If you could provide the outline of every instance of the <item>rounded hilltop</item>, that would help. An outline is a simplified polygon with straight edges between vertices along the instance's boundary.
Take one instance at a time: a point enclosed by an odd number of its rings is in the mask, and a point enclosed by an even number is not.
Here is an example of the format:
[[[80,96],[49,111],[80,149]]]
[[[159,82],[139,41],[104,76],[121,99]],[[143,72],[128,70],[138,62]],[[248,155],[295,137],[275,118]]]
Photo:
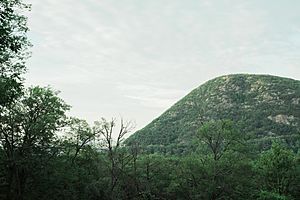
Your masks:
[[[126,144],[130,145],[133,142],[138,142],[141,146],[154,151],[158,148],[163,151],[168,152],[182,153],[190,148],[197,131],[203,122],[221,119],[229,119],[235,122],[241,131],[248,136],[262,141],[275,137],[286,138],[290,138],[300,132],[300,81],[286,78],[268,75],[242,74],[234,74],[218,77],[208,81],[192,91],[187,95],[176,103],[159,117],[155,119],[145,127],[135,133],[126,140]]]

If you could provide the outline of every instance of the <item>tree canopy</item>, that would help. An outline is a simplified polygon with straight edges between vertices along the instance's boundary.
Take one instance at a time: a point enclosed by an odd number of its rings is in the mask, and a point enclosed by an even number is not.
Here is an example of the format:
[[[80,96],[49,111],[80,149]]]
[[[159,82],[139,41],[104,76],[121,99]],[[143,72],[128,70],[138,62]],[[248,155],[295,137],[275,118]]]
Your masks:
[[[83,119],[69,116],[70,106],[59,96],[59,92],[49,87],[32,86],[28,88],[24,87],[22,75],[26,70],[25,63],[30,45],[26,34],[28,29],[24,12],[30,8],[20,0],[0,0],[0,7],[0,199],[11,200],[163,200],[171,199],[188,200],[208,199],[213,200],[247,199],[268,200],[295,200],[300,198],[300,176],[299,131],[298,126],[290,126],[279,124],[274,125],[278,117],[270,115],[267,119],[261,117],[270,114],[269,104],[275,103],[270,101],[258,105],[250,104],[256,111],[251,113],[247,104],[257,98],[265,98],[268,84],[263,84],[259,81],[276,83],[270,89],[274,91],[291,89],[294,93],[284,93],[281,97],[290,107],[284,104],[276,105],[278,112],[285,111],[299,117],[299,108],[293,104],[293,98],[299,95],[299,82],[267,76],[258,77],[248,76],[223,77],[212,81],[194,91],[139,133],[134,135],[125,143],[125,139],[134,129],[134,124],[130,121],[113,119],[109,120],[102,118],[92,124]],[[251,129],[255,134],[269,130],[275,130],[290,137],[271,137],[266,139],[270,144],[258,149],[264,138],[251,138]],[[228,98],[220,98],[219,92],[225,90]],[[249,87],[254,88],[255,94],[243,92]],[[224,111],[224,105],[231,108]],[[291,138],[295,140],[291,146]]]

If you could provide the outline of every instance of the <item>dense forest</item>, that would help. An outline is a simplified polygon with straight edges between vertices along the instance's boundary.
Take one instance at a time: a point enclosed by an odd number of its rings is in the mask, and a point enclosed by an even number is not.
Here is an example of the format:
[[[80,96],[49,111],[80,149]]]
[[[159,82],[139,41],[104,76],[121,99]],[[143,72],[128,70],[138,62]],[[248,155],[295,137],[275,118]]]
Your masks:
[[[292,129],[294,143],[276,136],[270,140],[271,145],[266,148],[258,148],[259,144],[245,133],[246,129],[241,127],[234,119],[224,118],[205,120],[201,118],[194,128],[194,136],[187,135],[194,148],[186,153],[166,151],[161,144],[162,150],[157,146],[155,152],[149,152],[142,141],[132,139],[127,143],[125,139],[134,129],[133,124],[122,119],[101,119],[91,125],[84,120],[68,116],[67,111],[72,108],[60,97],[58,92],[49,87],[36,86],[28,88],[24,86],[24,74],[27,68],[26,60],[30,55],[30,43],[27,37],[28,30],[26,17],[23,13],[31,8],[19,0],[0,0],[0,7],[0,114],[0,199],[15,200],[32,200],[61,199],[72,200],[89,199],[93,200],[138,199],[242,199],[275,200],[295,200],[300,198],[300,172],[299,133]]]
[[[128,145],[132,142],[138,141],[150,152],[162,151],[167,153],[184,154],[188,153],[196,148],[193,144],[197,130],[203,122],[208,122],[212,120],[229,119],[233,121],[241,132],[248,138],[256,141],[260,145],[259,149],[266,149],[270,147],[271,139],[282,138],[291,146],[295,146],[297,141],[295,138],[299,137],[300,127],[300,81],[291,79],[267,75],[236,74],[218,77],[207,82],[195,89],[174,105],[164,113],[144,128],[138,131],[125,141]]]

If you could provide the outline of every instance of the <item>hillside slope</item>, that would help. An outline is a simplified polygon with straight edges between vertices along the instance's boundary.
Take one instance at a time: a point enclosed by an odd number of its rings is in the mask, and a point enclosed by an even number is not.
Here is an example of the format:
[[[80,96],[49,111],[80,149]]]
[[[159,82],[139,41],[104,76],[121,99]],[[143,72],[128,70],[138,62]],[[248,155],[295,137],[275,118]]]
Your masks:
[[[197,131],[203,121],[208,121],[214,119],[230,119],[238,124],[242,132],[260,139],[274,137],[286,137],[300,133],[300,81],[291,79],[265,75],[252,75],[238,74],[236,75],[229,75],[216,78],[207,82],[194,90],[174,105],[159,117],[144,128],[138,131],[128,138],[125,143],[129,145],[135,141],[152,152],[157,150],[165,152],[181,153],[189,149]]]

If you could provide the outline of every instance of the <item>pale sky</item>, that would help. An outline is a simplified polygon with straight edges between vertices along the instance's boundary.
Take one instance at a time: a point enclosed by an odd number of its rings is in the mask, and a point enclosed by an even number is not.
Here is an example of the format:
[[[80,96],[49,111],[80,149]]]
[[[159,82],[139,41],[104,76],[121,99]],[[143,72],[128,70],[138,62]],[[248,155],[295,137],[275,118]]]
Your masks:
[[[221,75],[236,73],[250,73],[269,74],[297,79],[300,80],[300,0],[294,0],[25,0],[32,4],[32,10],[29,15],[30,38],[34,46],[32,50],[32,57],[28,62],[27,85],[49,85],[61,92],[60,96],[72,106],[71,115],[86,119],[90,122],[101,118],[120,117],[135,121],[138,129],[143,127],[196,87],[208,80]]]

